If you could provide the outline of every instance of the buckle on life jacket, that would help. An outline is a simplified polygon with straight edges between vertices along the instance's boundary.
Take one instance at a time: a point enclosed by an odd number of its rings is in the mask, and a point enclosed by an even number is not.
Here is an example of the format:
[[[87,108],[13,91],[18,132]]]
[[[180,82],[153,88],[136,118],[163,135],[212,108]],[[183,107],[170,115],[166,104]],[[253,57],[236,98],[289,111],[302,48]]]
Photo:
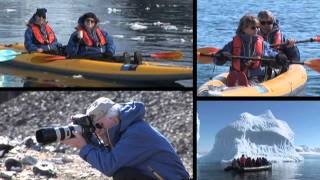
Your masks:
[[[241,71],[233,71],[229,72],[229,73],[227,77],[227,85],[228,87],[241,86],[249,86],[249,82],[247,77],[245,73]]]

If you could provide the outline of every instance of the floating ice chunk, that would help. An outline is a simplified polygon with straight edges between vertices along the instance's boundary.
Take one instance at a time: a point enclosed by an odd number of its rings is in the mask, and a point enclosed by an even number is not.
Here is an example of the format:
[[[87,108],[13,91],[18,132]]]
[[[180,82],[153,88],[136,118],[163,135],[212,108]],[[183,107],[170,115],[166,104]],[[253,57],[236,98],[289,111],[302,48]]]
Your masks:
[[[17,10],[15,9],[11,9],[9,8],[4,10],[7,12],[15,12]]]
[[[150,10],[150,7],[146,7],[145,10],[148,11]]]
[[[170,25],[166,24],[162,26],[163,29],[168,30],[178,30],[177,26],[173,25]]]
[[[137,37],[133,37],[129,38],[132,40],[139,41],[145,41],[145,36],[135,36]]]
[[[112,8],[108,8],[108,14],[120,12],[122,11],[120,9]]]
[[[111,35],[115,38],[120,38],[118,39],[124,38],[124,35]]]
[[[156,7],[159,8],[161,6],[158,4],[156,4]]]
[[[129,25],[132,30],[142,30],[147,29],[147,26],[144,25],[138,22],[134,23],[130,23]]]

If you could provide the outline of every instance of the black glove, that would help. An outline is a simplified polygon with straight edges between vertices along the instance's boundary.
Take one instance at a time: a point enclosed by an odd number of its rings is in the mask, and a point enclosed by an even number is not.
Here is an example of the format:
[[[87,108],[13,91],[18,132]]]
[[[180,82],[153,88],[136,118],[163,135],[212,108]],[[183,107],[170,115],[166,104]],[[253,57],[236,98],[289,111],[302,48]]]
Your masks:
[[[276,61],[277,65],[284,66],[288,65],[288,58],[284,53],[280,53],[276,55]]]
[[[218,65],[224,65],[222,64],[226,63],[228,57],[232,56],[232,54],[226,51],[219,51],[219,52],[215,54],[214,58],[216,59],[215,63]]]

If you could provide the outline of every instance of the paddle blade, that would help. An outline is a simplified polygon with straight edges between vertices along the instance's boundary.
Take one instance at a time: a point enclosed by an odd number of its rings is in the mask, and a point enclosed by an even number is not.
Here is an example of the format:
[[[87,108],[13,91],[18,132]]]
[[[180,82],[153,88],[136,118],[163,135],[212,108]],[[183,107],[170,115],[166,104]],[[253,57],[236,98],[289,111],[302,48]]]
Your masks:
[[[45,60],[51,61],[58,60],[64,60],[67,58],[64,56],[49,56],[44,59]]]
[[[9,56],[14,56],[22,54],[20,53],[22,52],[17,52],[13,50],[10,50],[6,49],[4,50],[0,50],[0,56],[4,56],[2,57]]]
[[[207,56],[211,54],[216,54],[216,53],[221,50],[219,48],[209,47],[204,47],[206,48],[201,48],[197,49],[197,60],[199,63],[208,64],[212,63],[213,61],[212,57]],[[204,55],[201,55],[202,54]]]
[[[150,54],[150,57],[154,58],[163,59],[183,59],[184,55],[182,52],[167,52],[165,53],[158,53]]]
[[[304,62],[304,65],[306,65],[315,71],[320,72],[320,59],[315,59],[313,60]]]
[[[16,58],[16,56],[0,56],[0,62],[3,62],[10,61]]]

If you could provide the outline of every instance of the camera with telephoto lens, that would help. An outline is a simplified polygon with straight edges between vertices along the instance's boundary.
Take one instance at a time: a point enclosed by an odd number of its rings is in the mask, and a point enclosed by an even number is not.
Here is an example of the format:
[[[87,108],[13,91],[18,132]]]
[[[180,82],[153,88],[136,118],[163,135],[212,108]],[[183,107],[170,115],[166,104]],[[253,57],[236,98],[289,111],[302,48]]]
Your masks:
[[[91,137],[95,131],[96,128],[93,124],[93,120],[92,116],[90,116],[82,114],[78,114],[76,115],[71,117],[72,123],[72,124],[66,126],[58,127],[51,127],[40,129],[36,131],[36,138],[37,142],[43,144],[43,145],[68,139],[75,137],[72,131],[76,131],[82,134],[82,135],[88,143],[89,142],[90,142]]]

